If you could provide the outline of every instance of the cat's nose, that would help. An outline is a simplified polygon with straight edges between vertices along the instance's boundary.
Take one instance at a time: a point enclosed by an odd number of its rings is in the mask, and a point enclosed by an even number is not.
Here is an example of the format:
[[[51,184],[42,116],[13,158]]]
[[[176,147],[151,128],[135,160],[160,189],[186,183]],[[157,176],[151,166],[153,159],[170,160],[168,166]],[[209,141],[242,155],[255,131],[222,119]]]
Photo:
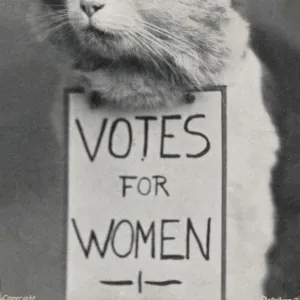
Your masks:
[[[102,9],[105,5],[105,4],[96,3],[99,1],[83,0],[81,0],[80,3],[81,10],[89,17],[91,17],[98,11]]]

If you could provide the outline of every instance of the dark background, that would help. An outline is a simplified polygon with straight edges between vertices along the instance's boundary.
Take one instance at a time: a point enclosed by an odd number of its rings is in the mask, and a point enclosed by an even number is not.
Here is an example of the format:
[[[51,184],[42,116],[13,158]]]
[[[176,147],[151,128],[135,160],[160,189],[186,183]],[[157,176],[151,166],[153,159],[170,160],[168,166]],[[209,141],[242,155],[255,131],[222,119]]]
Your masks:
[[[65,206],[63,194],[62,150],[55,141],[50,124],[49,115],[52,100],[60,78],[55,66],[56,58],[49,46],[38,45],[34,42],[25,18],[29,0],[0,0],[0,199],[0,279],[3,293],[13,295],[32,295],[44,300],[49,299],[62,300],[64,268],[63,262],[63,211]],[[266,293],[269,297],[295,297],[300,295],[300,198],[300,163],[300,106],[298,99],[300,92],[300,57],[297,49],[300,45],[300,35],[297,30],[300,25],[300,2],[288,0],[249,0],[246,11],[253,23],[253,44],[256,51],[271,70],[276,84],[276,97],[279,101],[280,108],[276,117],[276,123],[282,139],[282,148],[279,162],[275,170],[273,186],[275,194],[274,204],[277,209],[276,225],[277,241],[268,255],[270,273],[265,285]]]

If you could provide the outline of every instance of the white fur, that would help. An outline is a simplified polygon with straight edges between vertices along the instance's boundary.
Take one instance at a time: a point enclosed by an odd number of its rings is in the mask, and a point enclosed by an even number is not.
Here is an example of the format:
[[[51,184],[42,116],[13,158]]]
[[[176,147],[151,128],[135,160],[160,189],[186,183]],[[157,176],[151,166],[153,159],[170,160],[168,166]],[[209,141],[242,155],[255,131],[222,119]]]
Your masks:
[[[227,253],[227,282],[228,300],[236,300],[240,299],[247,300],[259,299],[263,295],[262,286],[266,273],[266,267],[265,256],[273,240],[273,225],[274,221],[273,210],[273,205],[270,188],[271,170],[275,162],[275,153],[279,146],[278,138],[270,118],[265,109],[261,93],[261,70],[258,59],[251,52],[245,64],[245,68],[240,74],[235,86],[228,90],[228,112],[227,116],[228,126],[228,187],[227,212],[228,216]]]

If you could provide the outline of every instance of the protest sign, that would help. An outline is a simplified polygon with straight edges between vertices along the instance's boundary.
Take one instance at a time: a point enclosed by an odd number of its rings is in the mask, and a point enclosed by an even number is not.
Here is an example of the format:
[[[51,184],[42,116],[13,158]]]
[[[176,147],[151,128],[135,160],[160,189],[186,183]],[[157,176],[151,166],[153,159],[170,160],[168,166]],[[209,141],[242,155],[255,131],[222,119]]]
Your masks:
[[[225,300],[226,206],[226,112],[226,87],[218,87],[194,93],[196,99],[194,103],[156,110],[119,111],[105,106],[91,110],[83,94],[70,91],[66,93],[67,99],[68,172],[67,181],[68,188],[67,199],[68,231],[67,252],[67,300],[90,300],[94,299],[113,300],[153,299],[166,300],[204,299],[209,300]]]

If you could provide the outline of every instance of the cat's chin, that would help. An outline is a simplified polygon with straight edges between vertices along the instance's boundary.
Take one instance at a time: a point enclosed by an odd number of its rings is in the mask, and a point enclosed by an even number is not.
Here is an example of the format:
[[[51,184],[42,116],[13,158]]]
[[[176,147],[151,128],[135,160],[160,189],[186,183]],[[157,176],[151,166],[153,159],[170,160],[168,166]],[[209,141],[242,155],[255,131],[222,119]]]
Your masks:
[[[114,60],[119,58],[123,56],[130,55],[135,52],[134,47],[123,38],[120,34],[116,33],[108,32],[99,30],[92,27],[89,27],[76,32],[79,40],[80,40],[82,46],[88,50],[94,53],[98,56],[108,59],[112,59]]]
[[[90,26],[80,31],[82,36],[84,40],[87,44],[96,45],[102,44],[107,45],[112,45],[120,40],[122,37],[118,35],[108,32],[100,30],[97,29],[91,26]]]

